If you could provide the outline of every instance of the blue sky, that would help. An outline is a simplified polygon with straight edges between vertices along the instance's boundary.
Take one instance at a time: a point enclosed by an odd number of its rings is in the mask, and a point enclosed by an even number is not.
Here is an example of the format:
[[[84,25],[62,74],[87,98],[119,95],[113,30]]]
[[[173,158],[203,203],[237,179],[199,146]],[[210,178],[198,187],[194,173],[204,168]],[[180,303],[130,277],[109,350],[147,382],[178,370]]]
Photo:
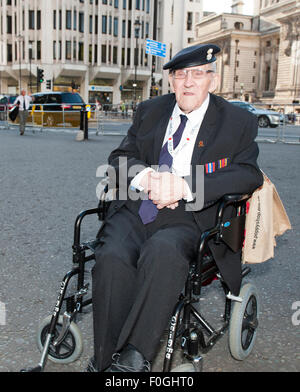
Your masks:
[[[206,11],[213,11],[217,13],[227,12],[231,13],[231,8],[232,0],[203,0],[203,10]],[[252,14],[253,10],[253,0],[244,0],[244,14]]]

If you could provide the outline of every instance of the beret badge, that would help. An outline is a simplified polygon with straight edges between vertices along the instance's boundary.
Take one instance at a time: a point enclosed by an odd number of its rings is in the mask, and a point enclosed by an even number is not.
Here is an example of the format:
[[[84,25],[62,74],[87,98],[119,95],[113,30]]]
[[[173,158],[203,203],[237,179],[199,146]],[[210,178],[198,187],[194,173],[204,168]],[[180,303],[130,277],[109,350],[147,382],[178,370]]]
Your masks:
[[[206,58],[207,60],[211,60],[212,56],[213,50],[211,47],[210,49],[208,49]]]

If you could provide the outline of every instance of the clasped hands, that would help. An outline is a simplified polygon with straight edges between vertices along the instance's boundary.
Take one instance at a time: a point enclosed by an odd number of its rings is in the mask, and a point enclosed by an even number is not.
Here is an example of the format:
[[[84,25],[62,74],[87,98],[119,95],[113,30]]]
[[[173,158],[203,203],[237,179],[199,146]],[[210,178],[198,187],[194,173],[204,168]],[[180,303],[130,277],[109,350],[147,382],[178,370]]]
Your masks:
[[[150,171],[144,175],[144,176],[141,180],[140,185],[144,188],[144,192],[148,194],[148,198],[156,205],[159,210],[165,207],[169,208],[174,209],[178,206],[178,201],[186,197],[187,191],[187,184],[184,179],[169,172],[160,172]]]

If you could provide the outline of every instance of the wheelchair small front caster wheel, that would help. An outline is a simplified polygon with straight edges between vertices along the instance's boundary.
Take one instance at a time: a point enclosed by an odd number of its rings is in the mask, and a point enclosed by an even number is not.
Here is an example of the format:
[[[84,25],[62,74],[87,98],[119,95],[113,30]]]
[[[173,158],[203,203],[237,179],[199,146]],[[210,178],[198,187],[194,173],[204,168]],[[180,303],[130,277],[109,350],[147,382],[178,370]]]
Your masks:
[[[233,306],[229,327],[229,345],[230,351],[233,357],[238,360],[244,360],[252,351],[256,338],[259,313],[259,303],[257,289],[252,283],[246,283],[241,289],[239,296],[242,298],[242,302],[235,302]]]
[[[80,330],[74,322],[71,322],[69,329],[63,341],[58,345],[54,347],[53,342],[58,337],[63,324],[63,317],[59,316],[54,335],[50,344],[48,354],[48,358],[53,362],[63,364],[67,364],[73,362],[79,358],[82,352],[83,346],[83,339]],[[37,344],[40,351],[42,352],[50,326],[52,316],[48,316],[41,322],[38,328],[37,335]]]

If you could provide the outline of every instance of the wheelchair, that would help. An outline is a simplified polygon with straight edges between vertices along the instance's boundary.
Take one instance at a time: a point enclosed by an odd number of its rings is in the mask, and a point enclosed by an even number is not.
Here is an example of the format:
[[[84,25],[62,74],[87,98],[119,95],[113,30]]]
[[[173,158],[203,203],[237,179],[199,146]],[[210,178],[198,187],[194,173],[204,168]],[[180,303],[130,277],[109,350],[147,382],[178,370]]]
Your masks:
[[[224,334],[228,329],[229,339],[229,347],[232,357],[240,361],[245,359],[252,351],[255,341],[257,332],[259,312],[259,301],[257,289],[254,284],[242,282],[239,296],[232,295],[222,278],[208,246],[208,241],[212,240],[216,243],[223,242],[235,252],[242,249],[244,237],[244,229],[246,213],[246,203],[251,195],[229,194],[219,200],[215,226],[201,235],[198,254],[190,265],[189,272],[185,286],[174,309],[167,332],[165,352],[162,372],[197,372],[202,370],[203,362],[202,354],[207,353]],[[67,364],[75,361],[80,357],[83,347],[83,341],[81,333],[76,323],[76,318],[86,306],[91,305],[92,299],[89,295],[89,283],[85,283],[85,267],[87,263],[95,259],[94,251],[99,242],[99,239],[81,243],[81,225],[84,218],[90,215],[97,214],[100,221],[104,221],[110,203],[104,190],[99,201],[98,207],[81,212],[76,218],[74,228],[73,259],[73,267],[64,277],[61,282],[59,291],[52,315],[48,316],[40,323],[37,333],[37,344],[42,353],[38,367],[22,370],[34,372],[43,371],[48,359],[56,363]],[[222,325],[218,328],[214,328],[203,316],[199,311],[202,287],[208,285],[215,280],[219,280],[225,295],[225,309],[221,319]],[[182,364],[172,369],[172,363],[174,352],[179,344],[182,351]],[[234,216],[229,219],[224,219],[224,212],[228,206],[234,207]],[[77,286],[74,293],[66,295],[69,284],[73,277]],[[250,269],[247,265],[242,267],[242,278],[249,274]],[[66,303],[66,311],[62,314],[63,303]]]

